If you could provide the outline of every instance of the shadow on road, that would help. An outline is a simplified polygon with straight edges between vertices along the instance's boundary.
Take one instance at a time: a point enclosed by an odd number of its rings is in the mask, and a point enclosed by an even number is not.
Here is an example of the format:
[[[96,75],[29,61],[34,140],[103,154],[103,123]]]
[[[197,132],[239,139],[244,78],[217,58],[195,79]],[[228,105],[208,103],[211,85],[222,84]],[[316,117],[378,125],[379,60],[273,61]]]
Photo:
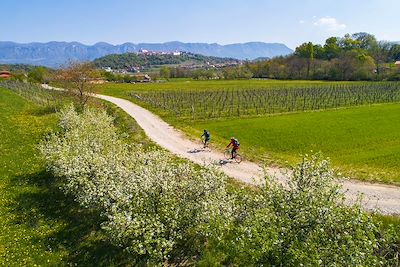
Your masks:
[[[191,154],[203,152],[210,152],[212,151],[208,148],[194,148],[194,149],[187,151],[187,153],[191,153]]]

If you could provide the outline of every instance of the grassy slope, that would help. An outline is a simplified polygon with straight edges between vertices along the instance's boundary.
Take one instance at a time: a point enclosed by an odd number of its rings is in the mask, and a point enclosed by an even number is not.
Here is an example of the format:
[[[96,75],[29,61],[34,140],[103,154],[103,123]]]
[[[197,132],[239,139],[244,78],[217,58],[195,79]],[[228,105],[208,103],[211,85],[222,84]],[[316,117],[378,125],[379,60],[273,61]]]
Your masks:
[[[0,135],[1,140],[0,147],[2,154],[0,161],[0,188],[1,192],[0,207],[1,214],[0,227],[2,234],[0,238],[0,265],[26,264],[30,265],[34,263],[56,262],[63,254],[52,253],[43,241],[64,226],[62,223],[49,222],[41,215],[41,208],[28,201],[45,194],[40,187],[34,185],[40,180],[49,178],[43,173],[43,164],[33,155],[37,153],[35,146],[45,132],[54,127],[56,118],[52,115],[34,115],[35,109],[21,98],[6,90],[0,88],[0,118],[1,122]]]
[[[119,249],[109,244],[105,239],[100,230],[100,223],[98,215],[82,209],[71,199],[65,196],[59,189],[59,185],[52,176],[45,172],[44,164],[38,155],[37,144],[47,132],[56,127],[56,116],[45,112],[40,108],[28,102],[10,91],[0,88],[0,140],[0,149],[1,153],[0,161],[0,266],[29,266],[40,265],[48,266],[71,265],[91,266],[108,265],[126,265],[128,257]]]
[[[347,174],[355,178],[400,184],[400,144],[399,140],[400,134],[399,114],[400,104],[387,104],[326,111],[291,114],[276,116],[227,120],[216,120],[188,122],[174,118],[157,110],[150,108],[170,123],[176,126],[192,136],[197,137],[202,129],[207,128],[211,131],[214,140],[221,149],[230,136],[235,136],[240,139],[245,156],[254,160],[271,160],[280,164],[287,162],[291,165],[298,160],[301,153],[307,153],[311,150],[323,152],[326,156],[330,156],[335,167],[338,167]],[[197,89],[206,90],[224,88],[263,88],[275,86],[294,86],[300,83],[304,85],[328,82],[312,81],[264,81],[260,80],[242,81],[186,81],[178,80],[166,83],[138,84],[106,84],[99,87],[102,93],[130,99],[126,94],[133,90],[166,90],[175,89],[190,90]]]

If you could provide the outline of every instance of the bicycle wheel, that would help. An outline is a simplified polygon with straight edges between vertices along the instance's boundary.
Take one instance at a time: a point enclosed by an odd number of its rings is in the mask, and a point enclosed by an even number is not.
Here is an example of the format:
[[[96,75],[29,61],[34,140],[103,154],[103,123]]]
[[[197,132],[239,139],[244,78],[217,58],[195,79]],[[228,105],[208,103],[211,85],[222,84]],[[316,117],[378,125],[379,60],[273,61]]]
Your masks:
[[[236,162],[239,163],[242,161],[242,157],[238,154],[236,154],[235,159]]]
[[[231,150],[230,149],[226,149],[224,153],[224,157],[227,159],[231,159],[232,154],[231,156]]]

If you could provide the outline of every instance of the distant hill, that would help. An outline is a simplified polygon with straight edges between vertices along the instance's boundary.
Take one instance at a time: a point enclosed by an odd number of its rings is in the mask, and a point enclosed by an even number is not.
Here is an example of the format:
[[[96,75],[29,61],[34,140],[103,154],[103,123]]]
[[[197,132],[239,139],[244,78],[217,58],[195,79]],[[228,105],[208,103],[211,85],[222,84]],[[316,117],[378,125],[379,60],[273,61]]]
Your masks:
[[[5,71],[16,72],[28,72],[34,69],[36,66],[24,64],[0,64],[0,71],[5,70]]]
[[[238,64],[240,60],[229,58],[223,58],[208,56],[186,52],[182,52],[177,55],[169,54],[145,53],[134,53],[114,54],[105,56],[94,60],[93,62],[97,68],[102,68],[109,67],[113,69],[129,69],[137,67],[141,67],[146,68],[158,66],[169,65],[190,66],[194,67],[197,66],[214,65],[219,66],[234,65]]]
[[[94,45],[86,45],[76,42],[63,42],[31,43],[23,44],[2,41],[0,44],[0,63],[6,64],[21,63],[25,64],[42,65],[52,67],[56,67],[71,60],[80,61],[89,61],[111,54],[121,54],[131,52],[137,52],[141,49],[153,51],[183,51],[207,56],[222,57],[241,59],[254,59],[260,57],[266,57],[271,58],[277,56],[291,54],[293,51],[284,44],[276,43],[251,42],[247,43],[225,45],[202,43],[186,43],[178,42],[156,43],[142,43],[136,44],[130,43],[126,43],[119,45],[112,45],[107,43],[101,42]]]

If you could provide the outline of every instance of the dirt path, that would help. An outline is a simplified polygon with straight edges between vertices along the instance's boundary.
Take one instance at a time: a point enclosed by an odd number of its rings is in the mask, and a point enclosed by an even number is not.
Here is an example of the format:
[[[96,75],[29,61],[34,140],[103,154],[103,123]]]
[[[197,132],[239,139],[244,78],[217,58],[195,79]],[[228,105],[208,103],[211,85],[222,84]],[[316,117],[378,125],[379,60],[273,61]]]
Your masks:
[[[258,184],[262,183],[262,169],[254,163],[245,161],[239,164],[224,160],[222,152],[202,149],[200,142],[193,142],[189,140],[180,132],[149,111],[127,100],[103,95],[98,95],[97,97],[113,103],[117,105],[135,119],[145,132],[148,137],[160,146],[183,158],[185,158],[202,165],[214,164],[220,168],[227,175],[243,182],[251,184]],[[360,192],[365,196],[363,206],[367,210],[371,210],[378,208],[383,214],[400,214],[400,187],[386,185],[365,183],[356,181],[342,181],[343,188],[349,201],[355,200],[357,196]],[[286,176],[287,170],[275,168],[267,168],[267,173],[275,176],[283,182]]]

